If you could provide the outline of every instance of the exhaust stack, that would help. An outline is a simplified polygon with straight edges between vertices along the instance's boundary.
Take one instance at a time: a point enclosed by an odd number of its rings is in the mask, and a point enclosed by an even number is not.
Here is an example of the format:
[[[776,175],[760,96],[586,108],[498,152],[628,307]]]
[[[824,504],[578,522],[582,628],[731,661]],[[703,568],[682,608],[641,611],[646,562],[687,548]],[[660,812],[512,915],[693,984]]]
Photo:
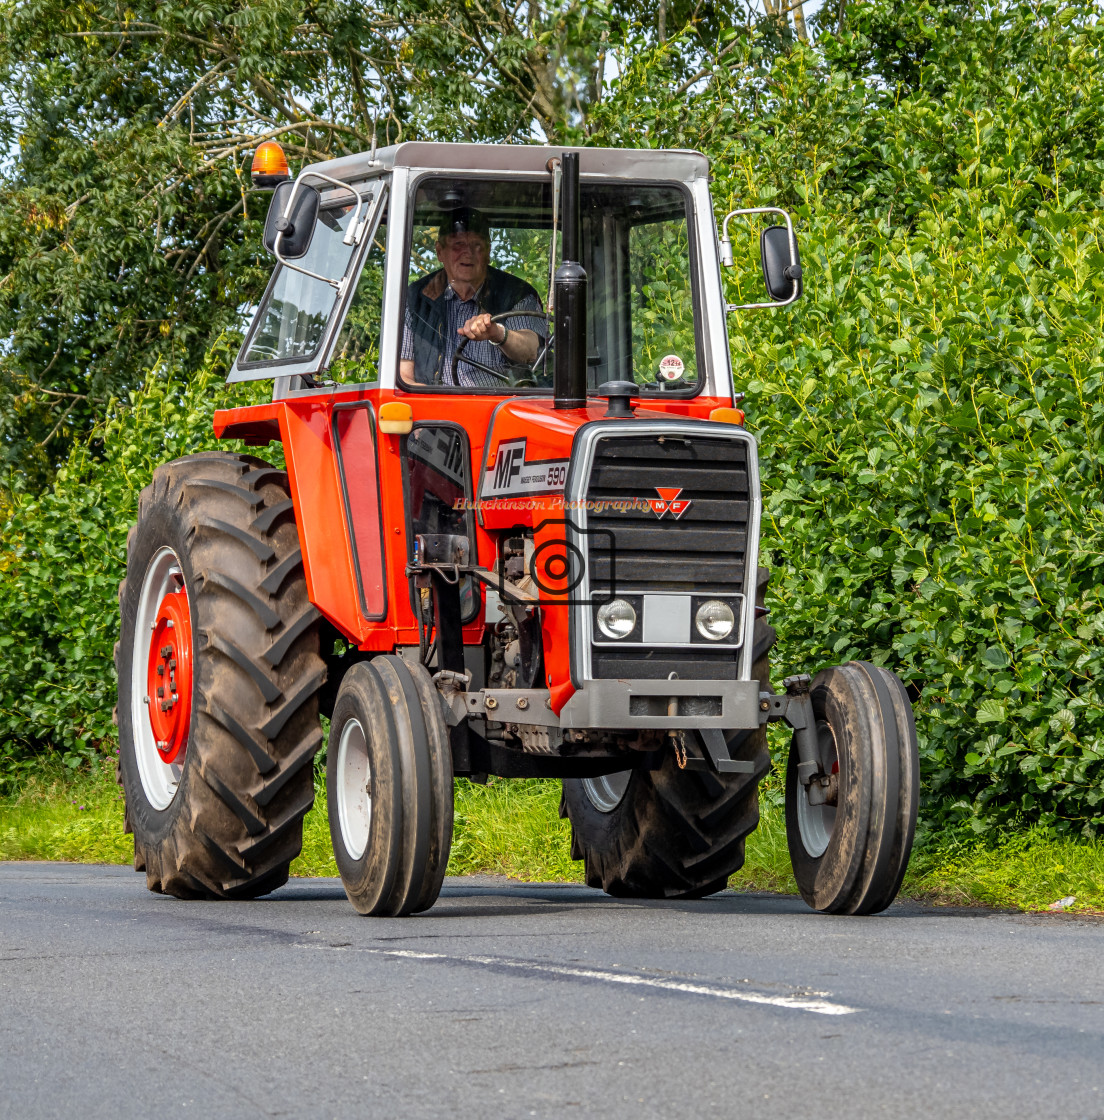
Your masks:
[[[587,343],[587,276],[579,260],[580,246],[579,153],[565,153],[562,158],[562,204],[563,260],[554,274],[554,408],[559,409],[580,408],[586,405]]]

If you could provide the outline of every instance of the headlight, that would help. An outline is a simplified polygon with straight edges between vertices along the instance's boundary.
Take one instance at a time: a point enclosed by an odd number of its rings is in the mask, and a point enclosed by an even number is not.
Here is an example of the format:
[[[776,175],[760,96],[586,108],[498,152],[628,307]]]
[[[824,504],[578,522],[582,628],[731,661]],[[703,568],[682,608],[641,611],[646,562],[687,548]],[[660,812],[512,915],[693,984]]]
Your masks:
[[[707,640],[720,641],[730,636],[735,624],[735,615],[730,605],[720,600],[711,600],[701,604],[696,613],[695,622],[698,633]]]
[[[597,621],[599,629],[609,639],[621,639],[629,635],[636,626],[637,617],[635,609],[628,601],[621,599],[615,599],[600,606],[597,615]]]

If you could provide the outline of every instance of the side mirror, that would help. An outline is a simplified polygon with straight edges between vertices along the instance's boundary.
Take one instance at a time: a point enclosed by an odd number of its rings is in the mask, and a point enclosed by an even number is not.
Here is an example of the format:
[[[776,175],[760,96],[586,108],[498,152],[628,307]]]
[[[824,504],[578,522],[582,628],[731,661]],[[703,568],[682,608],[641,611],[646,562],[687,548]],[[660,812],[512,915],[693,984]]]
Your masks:
[[[307,252],[315,229],[320,203],[320,194],[314,187],[300,183],[296,192],[292,213],[285,218],[284,213],[295,186],[293,182],[282,182],[274,190],[265,223],[263,242],[269,252],[275,254],[277,236],[282,233],[279,246],[280,255],[288,259],[301,258]]]
[[[785,226],[773,226],[763,230],[761,236],[761,264],[766,287],[771,300],[788,301],[803,294],[802,271],[795,241],[792,261],[788,231]]]

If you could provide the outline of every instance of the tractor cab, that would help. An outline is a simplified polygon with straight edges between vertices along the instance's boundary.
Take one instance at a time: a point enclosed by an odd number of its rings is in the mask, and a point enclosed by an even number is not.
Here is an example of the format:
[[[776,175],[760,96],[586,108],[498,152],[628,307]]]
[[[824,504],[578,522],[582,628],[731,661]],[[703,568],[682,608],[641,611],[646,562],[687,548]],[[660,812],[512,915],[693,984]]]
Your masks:
[[[437,347],[438,366],[427,342],[440,325],[424,321],[425,293],[436,273],[447,283],[440,252],[458,216],[475,218],[490,270],[481,277],[479,299],[493,297],[494,279],[502,274],[533,297],[525,306],[531,316],[552,316],[555,274],[564,259],[565,236],[586,277],[586,389],[593,396],[606,381],[630,382],[646,397],[692,398],[702,393],[731,397],[716,231],[708,191],[708,162],[695,152],[635,152],[413,143],[308,168],[275,191],[264,237],[278,263],[229,380],[277,378],[279,396],[304,386],[293,377],[396,386],[415,393],[423,386],[551,394],[554,347],[542,345],[532,361],[499,361],[488,374],[474,352],[453,371],[454,340]],[[563,221],[562,155],[578,164],[577,226],[566,229]],[[401,355],[412,331],[415,369],[403,368]],[[800,282],[774,279],[788,303]],[[793,235],[786,217],[785,246]]]

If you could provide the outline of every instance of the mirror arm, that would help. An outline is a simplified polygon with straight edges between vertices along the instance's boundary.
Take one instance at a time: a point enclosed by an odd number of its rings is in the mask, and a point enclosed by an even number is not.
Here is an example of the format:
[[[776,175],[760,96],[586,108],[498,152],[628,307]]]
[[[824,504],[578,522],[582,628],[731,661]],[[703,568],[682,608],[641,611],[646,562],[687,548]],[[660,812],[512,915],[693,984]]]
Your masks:
[[[348,229],[343,238],[343,243],[347,245],[359,244],[370,218],[370,212],[366,213],[362,222],[360,216],[366,198],[362,191],[354,191],[349,184],[317,171],[303,170],[297,177],[288,198],[282,217],[286,220],[290,217],[297,192],[301,183],[307,178],[316,178],[355,195],[356,199],[356,208]],[[296,264],[284,257],[280,251],[280,241],[285,236],[282,230],[277,233],[273,243],[273,252],[278,262],[290,269],[328,284],[335,288],[339,297],[343,294],[348,281],[347,275],[336,280],[311,271]]]
[[[733,263],[731,243],[728,228],[730,220],[735,217],[769,213],[783,215],[787,229],[791,263],[784,273],[794,286],[792,294],[787,300],[744,304],[726,304],[726,311],[731,312],[737,310],[782,307],[792,304],[799,297],[801,273],[800,266],[796,263],[798,259],[796,239],[790,215],[786,210],[775,207],[760,207],[734,210],[726,215],[722,225],[721,249],[722,263],[727,267],[731,267]]]

